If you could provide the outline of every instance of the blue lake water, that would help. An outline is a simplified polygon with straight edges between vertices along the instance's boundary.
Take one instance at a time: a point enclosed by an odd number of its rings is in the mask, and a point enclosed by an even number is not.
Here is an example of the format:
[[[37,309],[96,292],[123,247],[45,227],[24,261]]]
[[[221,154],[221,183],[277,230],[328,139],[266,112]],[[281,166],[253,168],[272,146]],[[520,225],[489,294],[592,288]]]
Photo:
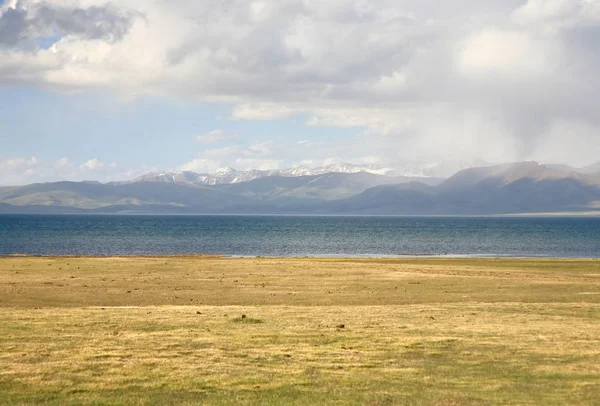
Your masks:
[[[511,257],[569,257],[596,258],[600,256],[600,218],[533,218],[381,217],[199,216],[52,215],[0,215],[0,255],[20,254],[43,255],[144,255],[215,254],[238,256],[337,256],[368,257],[429,255]]]

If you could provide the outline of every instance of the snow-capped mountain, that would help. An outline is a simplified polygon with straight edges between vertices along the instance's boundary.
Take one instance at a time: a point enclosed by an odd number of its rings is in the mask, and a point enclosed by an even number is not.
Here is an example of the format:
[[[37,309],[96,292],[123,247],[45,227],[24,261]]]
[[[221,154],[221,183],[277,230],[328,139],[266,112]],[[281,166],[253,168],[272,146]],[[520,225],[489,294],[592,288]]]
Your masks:
[[[398,176],[416,177],[425,178],[448,178],[462,170],[477,167],[491,166],[493,164],[480,160],[473,160],[471,161],[459,160],[453,161],[442,161],[431,163],[410,162],[397,165],[395,174]]]
[[[263,171],[259,170],[239,171],[229,167],[219,169],[209,174],[200,174],[190,171],[158,173],[151,173],[141,176],[131,182],[157,182],[196,185],[205,185],[232,184],[246,182],[256,179],[269,176],[275,176],[292,177],[322,175],[328,173],[357,173],[364,172],[381,175],[391,176],[395,176],[395,169],[387,167],[372,165],[340,164],[314,168],[304,167],[300,167],[278,170],[271,170]]]
[[[358,173],[363,172],[388,176],[395,176],[395,168],[377,165],[365,165],[343,164],[336,164],[327,166],[314,168],[302,167],[291,168],[278,171],[280,176],[296,177],[297,176],[307,176],[320,175],[328,173]]]
[[[229,167],[218,169],[210,174],[202,174],[186,171],[179,172],[149,173],[134,180],[131,182],[157,182],[196,185],[207,185],[232,184],[246,182],[263,177],[274,176],[292,177],[321,175],[329,173],[357,173],[364,172],[386,176],[400,176],[416,178],[448,178],[458,171],[477,166],[486,166],[486,162],[480,161],[467,162],[463,161],[444,161],[433,163],[406,163],[395,166],[343,164],[338,164],[313,168],[303,166],[278,170],[256,170],[240,171]]]

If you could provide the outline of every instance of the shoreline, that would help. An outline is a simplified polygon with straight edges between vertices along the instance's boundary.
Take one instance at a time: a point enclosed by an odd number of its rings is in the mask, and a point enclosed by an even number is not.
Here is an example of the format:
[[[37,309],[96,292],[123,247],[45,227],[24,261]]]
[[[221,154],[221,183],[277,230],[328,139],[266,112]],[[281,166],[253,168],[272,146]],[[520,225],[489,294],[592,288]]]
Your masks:
[[[342,255],[298,256],[241,255],[208,254],[124,254],[91,255],[81,254],[66,255],[42,254],[0,254],[0,259],[20,258],[55,259],[258,259],[281,260],[361,260],[365,261],[392,260],[444,259],[453,260],[520,260],[545,261],[600,261],[600,257],[569,257],[537,256],[520,256],[473,254],[474,255],[454,254],[445,254],[401,255],[358,255],[354,256]]]
[[[34,212],[0,212],[0,216],[4,215],[11,216],[137,216],[160,217],[175,217],[179,216],[184,217],[324,217],[337,218],[354,217],[358,218],[363,217],[396,218],[512,218],[529,217],[533,218],[544,217],[563,217],[567,218],[572,217],[600,217],[600,210],[585,210],[587,211],[553,212],[529,212],[474,214],[371,214],[351,213],[347,214],[331,213],[162,213],[140,212],[58,212],[54,213]]]

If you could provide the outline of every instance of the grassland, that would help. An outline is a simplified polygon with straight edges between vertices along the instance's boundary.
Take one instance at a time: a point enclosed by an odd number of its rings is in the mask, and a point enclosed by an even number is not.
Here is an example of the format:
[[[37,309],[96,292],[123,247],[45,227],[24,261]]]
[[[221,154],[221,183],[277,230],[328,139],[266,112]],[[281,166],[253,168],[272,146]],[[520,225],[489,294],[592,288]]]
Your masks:
[[[596,405],[600,397],[600,260],[412,259],[375,260],[336,259],[131,258],[24,258],[0,258],[0,404],[156,404],[196,404],[483,405],[495,404],[512,405]]]

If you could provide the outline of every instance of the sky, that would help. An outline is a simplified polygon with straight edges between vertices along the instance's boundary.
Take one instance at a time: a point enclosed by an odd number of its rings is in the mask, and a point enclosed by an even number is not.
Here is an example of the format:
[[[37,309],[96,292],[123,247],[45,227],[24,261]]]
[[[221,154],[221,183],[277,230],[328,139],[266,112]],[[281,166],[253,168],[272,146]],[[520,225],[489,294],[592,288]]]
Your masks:
[[[504,162],[532,160],[581,166],[600,161],[600,0],[118,0],[0,0],[0,186],[62,180],[127,180],[151,171],[188,170],[205,173],[227,165],[239,169],[272,169],[349,162],[359,164],[396,165],[405,162],[471,161]]]

